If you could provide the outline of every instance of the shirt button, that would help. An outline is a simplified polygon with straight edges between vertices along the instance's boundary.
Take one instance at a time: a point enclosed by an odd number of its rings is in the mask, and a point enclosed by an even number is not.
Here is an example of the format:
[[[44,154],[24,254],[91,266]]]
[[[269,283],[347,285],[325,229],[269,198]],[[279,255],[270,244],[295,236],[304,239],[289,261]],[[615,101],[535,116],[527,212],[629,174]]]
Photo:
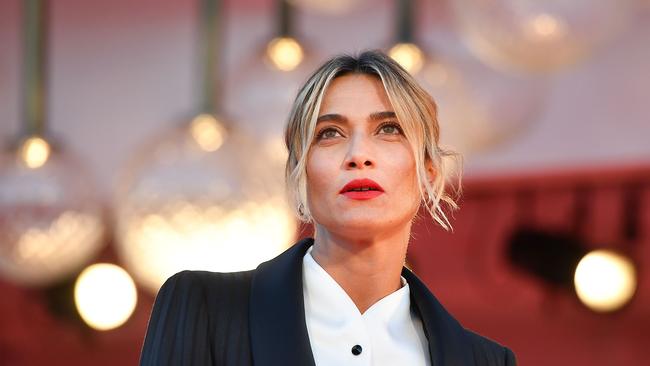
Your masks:
[[[357,355],[361,354],[362,350],[362,347],[359,345],[354,345],[351,350],[352,354],[356,356]]]

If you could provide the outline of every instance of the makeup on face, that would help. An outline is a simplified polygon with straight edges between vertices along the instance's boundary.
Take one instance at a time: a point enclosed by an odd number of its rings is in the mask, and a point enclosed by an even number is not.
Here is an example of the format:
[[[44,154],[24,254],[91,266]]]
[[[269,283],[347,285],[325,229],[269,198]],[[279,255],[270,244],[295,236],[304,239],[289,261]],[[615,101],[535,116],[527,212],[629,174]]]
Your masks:
[[[351,199],[358,200],[366,200],[374,198],[379,196],[384,193],[383,189],[379,184],[374,181],[370,179],[365,178],[363,179],[355,179],[349,182],[341,189],[339,193]]]

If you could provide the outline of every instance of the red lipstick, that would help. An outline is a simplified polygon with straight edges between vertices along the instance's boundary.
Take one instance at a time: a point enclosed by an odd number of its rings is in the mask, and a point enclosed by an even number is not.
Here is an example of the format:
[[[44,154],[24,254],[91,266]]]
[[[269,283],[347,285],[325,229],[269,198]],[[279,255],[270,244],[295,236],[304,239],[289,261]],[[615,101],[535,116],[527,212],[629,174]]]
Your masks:
[[[376,197],[383,194],[384,190],[379,184],[374,181],[370,179],[356,179],[349,182],[341,189],[339,193],[342,194],[351,199],[360,200],[368,200]]]

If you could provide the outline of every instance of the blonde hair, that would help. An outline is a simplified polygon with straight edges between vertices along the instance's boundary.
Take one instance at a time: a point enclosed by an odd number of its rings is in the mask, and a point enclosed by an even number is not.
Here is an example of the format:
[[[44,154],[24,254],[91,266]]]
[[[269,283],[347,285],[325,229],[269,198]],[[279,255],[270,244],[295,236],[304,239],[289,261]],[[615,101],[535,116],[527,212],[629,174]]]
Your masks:
[[[326,62],[312,74],[300,89],[293,104],[285,131],[285,141],[288,152],[285,174],[288,195],[299,218],[306,223],[313,220],[307,202],[307,189],[306,162],[310,147],[313,143],[315,127],[324,93],[333,79],[346,74],[366,74],[378,77],[381,81],[396,115],[413,150],[422,201],[433,219],[445,229],[450,231],[451,225],[444,208],[457,209],[456,199],[460,193],[460,156],[454,152],[442,149],[439,145],[439,129],[436,104],[430,95],[420,87],[413,77],[397,63],[380,51],[365,51],[357,57],[345,55],[335,57]],[[435,172],[435,179],[431,182],[427,179],[426,168],[426,161],[430,161]]]

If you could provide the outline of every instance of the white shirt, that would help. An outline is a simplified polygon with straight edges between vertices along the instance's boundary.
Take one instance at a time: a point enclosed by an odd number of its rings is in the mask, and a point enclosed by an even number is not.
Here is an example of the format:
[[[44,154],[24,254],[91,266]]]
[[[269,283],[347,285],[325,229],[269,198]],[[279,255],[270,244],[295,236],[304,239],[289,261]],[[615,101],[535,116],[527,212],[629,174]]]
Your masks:
[[[362,314],[348,295],[340,286],[312,257],[310,247],[303,259],[303,291],[306,323],[312,351],[316,365],[320,366],[339,365],[362,365],[366,366],[395,365],[426,366],[430,364],[428,345],[421,321],[417,315],[411,310],[409,285],[402,276],[402,287],[374,304]],[[353,354],[353,346],[357,354]]]

